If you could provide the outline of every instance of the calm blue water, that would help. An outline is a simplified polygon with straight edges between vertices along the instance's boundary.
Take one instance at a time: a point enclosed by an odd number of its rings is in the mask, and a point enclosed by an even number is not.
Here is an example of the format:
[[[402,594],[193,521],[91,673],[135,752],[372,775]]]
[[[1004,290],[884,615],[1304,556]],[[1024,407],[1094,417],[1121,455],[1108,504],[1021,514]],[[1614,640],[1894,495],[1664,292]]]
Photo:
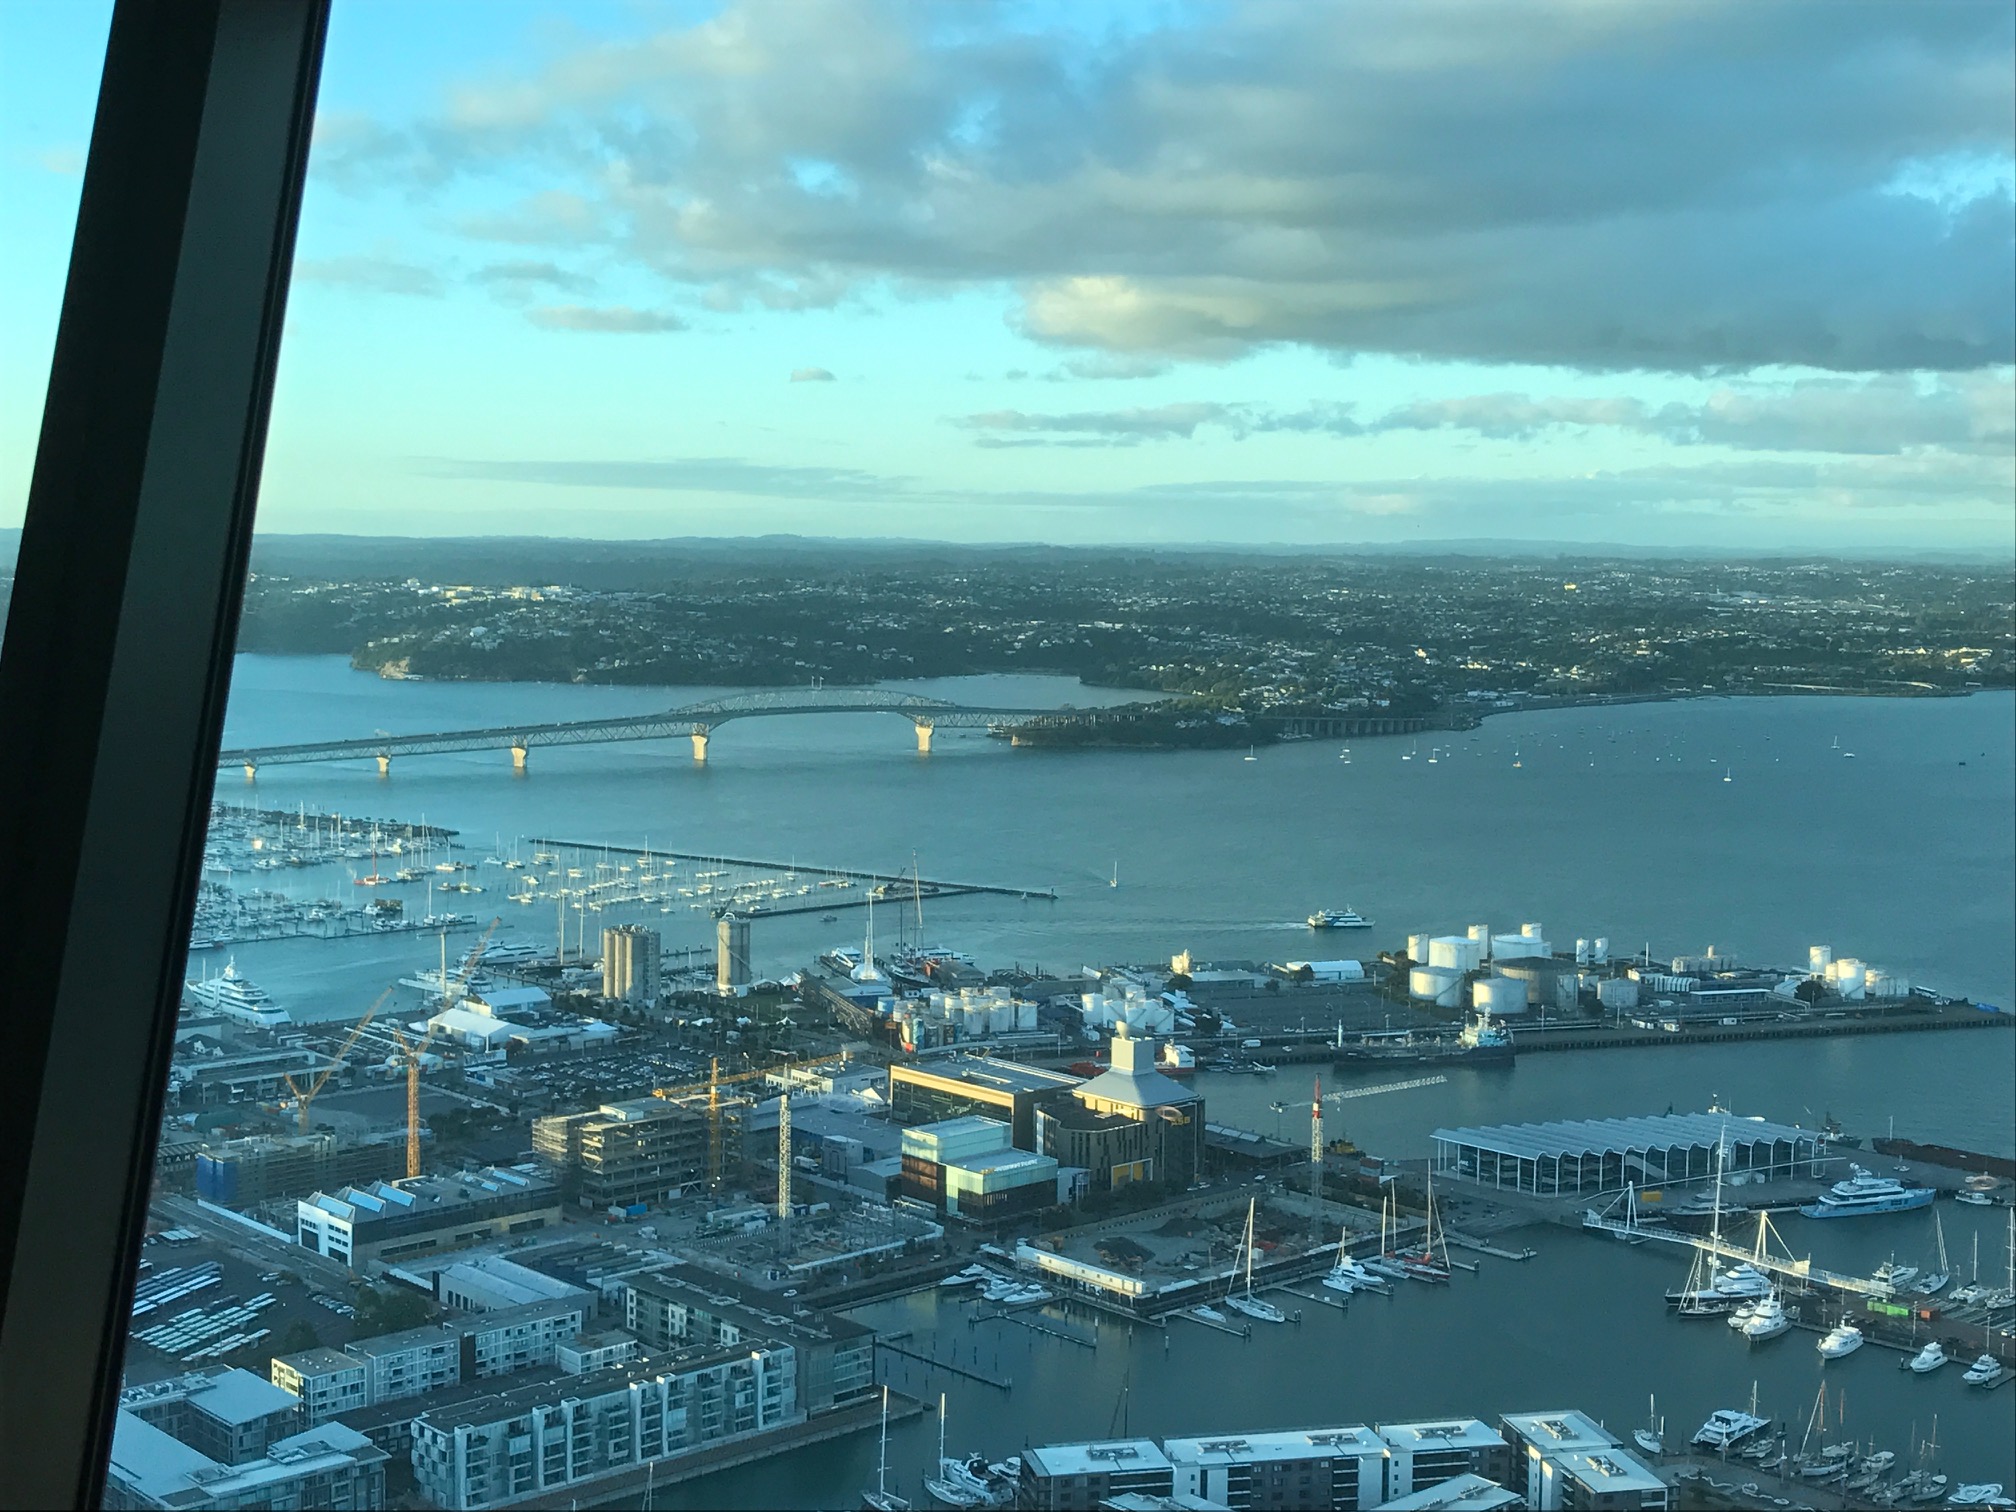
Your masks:
[[[722,726],[701,769],[683,741],[535,752],[522,779],[502,752],[401,760],[382,782],[372,765],[268,768],[249,792],[263,804],[427,820],[460,829],[478,854],[531,834],[872,868],[1059,890],[1057,903],[990,898],[926,902],[927,930],[993,964],[1225,958],[1280,958],[1306,950],[1311,909],[1350,906],[1379,921],[1367,951],[1417,930],[1541,920],[1555,942],[1605,935],[1619,952],[1720,953],[1794,965],[1818,942],[1950,992],[2016,1003],[2016,700],[2002,693],[1957,700],[1783,699],[1697,702],[1505,716],[1439,742],[1303,742],[1258,753],[1017,752],[975,733],[940,731],[932,757],[919,759],[907,724],[889,715],[747,720]],[[996,1356],[1019,1383],[1012,1397],[898,1369],[893,1384],[921,1395],[951,1389],[955,1439],[1002,1455],[1027,1443],[1107,1434],[1124,1386],[1131,1430],[1155,1434],[1580,1405],[1620,1425],[1638,1421],[1653,1391],[1675,1430],[1758,1390],[1771,1412],[1804,1420],[1821,1372],[1807,1335],[1749,1348],[1719,1326],[1669,1320],[1659,1298],[1686,1268],[1673,1256],[1545,1230],[1532,1264],[1493,1263],[1442,1293],[1417,1288],[1241,1342],[1183,1323],[1163,1337],[1101,1321],[1096,1352],[1043,1341],[1007,1324],[968,1330],[961,1309],[926,1296],[867,1310],[870,1322],[918,1329],[916,1347]],[[1643,1113],[1724,1104],[1791,1123],[1830,1111],[1850,1126],[2016,1154],[2016,1035],[1989,1032],[1527,1057],[1511,1070],[1457,1072],[1445,1086],[1348,1105],[1343,1124],[1362,1145],[1395,1157],[1421,1157],[1437,1125]],[[240,658],[226,743],[252,744],[583,717],[673,706],[710,691],[383,682],[334,658]],[[1830,1369],[1849,1389],[1848,1427],[1901,1451],[1937,1419],[1952,1470],[2016,1483],[2016,1392],[1968,1393],[1954,1368],[1921,1380],[1871,1348]],[[243,946],[239,964],[302,1017],[357,1012],[397,970],[427,963],[424,940]],[[658,1505],[846,1505],[873,1474],[873,1441],[815,1448],[658,1497]],[[1785,1226],[1794,1248],[1848,1270],[1930,1250],[1931,1218],[1923,1213],[1850,1224]],[[989,678],[913,686],[973,701],[1090,704],[1129,696],[1048,678]],[[758,966],[780,972],[861,929],[853,912],[826,926],[812,918],[756,921]],[[1213,1117],[1268,1130],[1294,1082],[1204,1077]],[[892,1433],[892,1458],[913,1496],[936,1429],[920,1421]],[[551,940],[552,913],[487,896],[462,901],[532,937]],[[712,943],[706,915],[650,911],[671,949]],[[1946,1208],[1948,1247],[1966,1264],[1977,1214]],[[2007,1267],[1998,1211],[1980,1233],[1984,1271]],[[327,876],[306,895],[350,890]],[[221,796],[249,793],[227,772]]]

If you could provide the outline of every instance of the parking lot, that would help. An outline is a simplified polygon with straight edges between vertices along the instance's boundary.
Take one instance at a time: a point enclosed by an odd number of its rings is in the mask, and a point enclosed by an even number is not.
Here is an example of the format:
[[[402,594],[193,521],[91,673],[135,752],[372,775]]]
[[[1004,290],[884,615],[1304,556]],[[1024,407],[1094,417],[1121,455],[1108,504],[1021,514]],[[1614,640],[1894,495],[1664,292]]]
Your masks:
[[[297,1320],[312,1326],[320,1343],[339,1345],[350,1338],[347,1294],[336,1292],[321,1277],[305,1278],[302,1269],[261,1263],[205,1236],[182,1240],[151,1238],[143,1243],[135,1305],[143,1310],[132,1320],[125,1366],[126,1384],[150,1382],[211,1364],[238,1365],[264,1377],[277,1344]]]

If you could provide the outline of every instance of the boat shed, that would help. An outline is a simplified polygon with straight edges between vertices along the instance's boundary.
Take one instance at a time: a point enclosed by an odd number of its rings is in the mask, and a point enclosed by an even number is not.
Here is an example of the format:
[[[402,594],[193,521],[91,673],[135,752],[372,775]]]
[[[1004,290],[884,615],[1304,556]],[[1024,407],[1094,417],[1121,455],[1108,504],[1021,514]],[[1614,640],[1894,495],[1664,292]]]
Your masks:
[[[1820,1175],[1823,1142],[1820,1132],[1717,1112],[1435,1130],[1434,1174],[1475,1181],[1486,1186],[1544,1195],[1619,1192],[1627,1186],[1665,1186],[1713,1179],[1718,1141],[1724,1150],[1723,1170],[1765,1180]]]

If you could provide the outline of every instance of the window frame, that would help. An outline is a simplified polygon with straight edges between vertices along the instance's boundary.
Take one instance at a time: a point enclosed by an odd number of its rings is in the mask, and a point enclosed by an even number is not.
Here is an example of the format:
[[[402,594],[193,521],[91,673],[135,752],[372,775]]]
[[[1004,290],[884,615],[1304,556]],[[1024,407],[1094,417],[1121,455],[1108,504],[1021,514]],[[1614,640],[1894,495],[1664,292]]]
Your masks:
[[[115,0],[0,662],[0,914],[12,922],[16,963],[0,988],[0,1507],[101,1505],[131,1304],[230,677],[330,0]]]

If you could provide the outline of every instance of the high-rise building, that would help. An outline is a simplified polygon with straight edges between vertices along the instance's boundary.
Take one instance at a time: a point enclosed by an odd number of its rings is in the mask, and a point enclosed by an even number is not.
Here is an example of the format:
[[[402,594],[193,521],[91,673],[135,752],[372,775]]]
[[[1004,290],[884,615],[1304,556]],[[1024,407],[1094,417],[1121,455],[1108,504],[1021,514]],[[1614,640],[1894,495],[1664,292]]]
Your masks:
[[[717,951],[716,980],[717,990],[724,994],[737,993],[754,979],[750,961],[750,925],[748,920],[731,914],[722,916],[717,924]]]
[[[603,996],[613,1000],[637,1003],[656,1003],[660,988],[661,938],[656,931],[640,925],[628,924],[604,928],[602,940]]]

